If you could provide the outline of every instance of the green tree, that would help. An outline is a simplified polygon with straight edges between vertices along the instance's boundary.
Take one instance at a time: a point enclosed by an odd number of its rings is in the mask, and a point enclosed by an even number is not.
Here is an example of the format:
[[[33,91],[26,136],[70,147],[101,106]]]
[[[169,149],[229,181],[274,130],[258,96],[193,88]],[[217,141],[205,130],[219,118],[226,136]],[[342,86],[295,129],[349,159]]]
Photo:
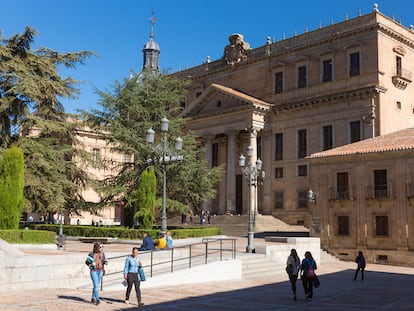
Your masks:
[[[139,220],[140,227],[147,229],[152,229],[155,221],[156,186],[156,178],[153,166],[151,166],[143,170],[140,176],[139,186],[137,190],[132,192],[133,196],[128,202],[127,206],[133,207],[136,206],[138,211],[135,213],[134,218]]]
[[[2,163],[0,169],[0,229],[17,229],[21,215],[24,202],[23,192],[24,182],[24,159],[22,150],[16,146],[12,146],[5,151]]]
[[[131,155],[132,162],[126,163],[119,163],[117,169],[120,173],[105,180],[102,190],[106,195],[106,200],[111,200],[120,193],[124,193],[126,200],[131,199],[132,194],[139,185],[139,175],[148,165],[147,160],[150,158],[154,159],[160,156],[154,153],[153,146],[149,146],[146,142],[146,132],[151,126],[157,134],[156,141],[160,142],[160,121],[164,116],[170,120],[168,136],[170,146],[174,146],[173,140],[179,136],[185,141],[181,154],[185,156],[182,162],[167,165],[167,188],[168,198],[167,209],[181,211],[190,205],[197,210],[205,200],[215,196],[214,186],[218,181],[222,172],[220,167],[208,169],[203,148],[192,133],[185,130],[185,120],[179,116],[180,103],[185,100],[186,89],[189,82],[181,80],[162,74],[156,75],[144,72],[138,80],[127,80],[122,83],[116,82],[112,91],[99,91],[101,110],[97,109],[89,113],[85,113],[85,117],[93,127],[107,133],[106,139],[114,145],[113,151]],[[157,179],[157,196],[161,197],[162,168],[158,164],[154,168]],[[170,204],[171,200],[182,203],[180,204]],[[105,163],[110,166],[115,163]]]
[[[75,147],[78,143],[75,138],[77,124],[68,122],[59,98],[74,98],[78,92],[76,86],[78,82],[70,77],[61,77],[58,72],[60,67],[73,68],[77,65],[82,63],[94,53],[88,51],[61,53],[48,48],[41,48],[37,50],[32,50],[34,39],[37,34],[34,29],[27,27],[22,34],[15,34],[7,40],[0,35],[0,148],[6,148],[12,144],[16,144],[23,150],[26,164],[25,177],[25,192],[27,210],[41,211],[49,211],[65,209],[74,210],[81,208],[85,208],[85,204],[79,194],[81,189],[87,181],[87,175],[72,161],[76,158],[78,162],[86,161],[84,153]]]

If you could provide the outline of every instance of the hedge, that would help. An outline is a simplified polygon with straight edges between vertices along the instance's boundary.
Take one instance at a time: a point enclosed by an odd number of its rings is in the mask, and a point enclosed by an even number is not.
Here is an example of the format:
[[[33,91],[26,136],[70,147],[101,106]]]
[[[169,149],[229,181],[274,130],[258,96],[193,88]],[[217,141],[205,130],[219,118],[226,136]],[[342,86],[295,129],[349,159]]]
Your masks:
[[[160,230],[159,228],[150,230],[140,229],[131,229],[123,227],[101,227],[89,226],[63,225],[63,234],[70,236],[93,237],[108,237],[124,239],[142,239],[144,232],[147,232],[152,238],[156,238]],[[221,234],[221,228],[215,227],[207,227],[203,228],[198,227],[194,228],[177,228],[169,230],[173,238],[182,238],[195,237],[212,236]],[[32,229],[51,231],[58,235],[59,231],[60,225],[48,224],[35,224]]]
[[[56,235],[54,232],[47,231],[27,230],[0,230],[0,238],[4,240],[9,243],[16,244],[44,244],[55,243]]]

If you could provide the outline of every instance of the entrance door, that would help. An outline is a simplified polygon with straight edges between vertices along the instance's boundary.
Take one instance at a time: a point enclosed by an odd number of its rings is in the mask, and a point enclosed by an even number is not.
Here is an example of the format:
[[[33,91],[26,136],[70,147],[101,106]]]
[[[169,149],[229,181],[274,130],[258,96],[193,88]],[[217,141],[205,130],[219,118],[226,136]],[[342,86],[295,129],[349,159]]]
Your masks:
[[[238,214],[242,214],[243,208],[243,186],[242,188],[243,182],[243,175],[236,175],[236,213]]]

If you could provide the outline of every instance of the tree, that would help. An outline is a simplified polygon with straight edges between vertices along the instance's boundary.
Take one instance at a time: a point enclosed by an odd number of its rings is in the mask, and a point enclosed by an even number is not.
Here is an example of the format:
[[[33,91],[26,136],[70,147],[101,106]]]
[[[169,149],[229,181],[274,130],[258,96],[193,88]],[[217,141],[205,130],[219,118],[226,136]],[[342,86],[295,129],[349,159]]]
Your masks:
[[[86,161],[81,150],[76,149],[77,142],[76,137],[77,124],[67,122],[67,117],[59,100],[62,97],[74,98],[77,94],[76,81],[70,77],[63,78],[57,73],[60,66],[72,68],[79,64],[83,64],[86,58],[90,57],[94,53],[87,51],[68,53],[60,53],[49,48],[31,49],[37,32],[33,29],[28,26],[22,34],[16,34],[7,40],[0,36],[0,148],[6,148],[14,143],[20,147],[24,153],[26,167],[25,174],[25,193],[27,209],[42,212],[65,209],[74,210],[86,207],[79,194],[81,189],[87,181],[87,176],[73,161],[75,157],[80,161]]]
[[[13,146],[5,151],[2,163],[0,169],[0,229],[17,229],[21,215],[24,203],[23,191],[24,183],[24,159],[22,150],[15,146]]]
[[[160,120],[164,117],[169,118],[169,138],[174,139],[180,135],[184,142],[184,148],[182,152],[184,158],[182,162],[167,165],[167,191],[169,199],[183,203],[181,204],[167,204],[167,209],[173,206],[181,211],[189,205],[196,209],[200,208],[202,202],[215,196],[214,186],[219,180],[222,170],[219,166],[208,170],[203,148],[192,133],[185,130],[185,120],[179,116],[180,103],[185,100],[186,88],[189,82],[161,74],[152,74],[144,71],[139,80],[126,80],[122,83],[116,81],[112,91],[99,91],[101,110],[95,110],[90,113],[85,112],[85,117],[92,126],[107,133],[106,139],[114,145],[113,151],[123,154],[133,155],[131,163],[120,163],[117,168],[118,174],[105,180],[105,184],[102,190],[105,194],[105,201],[111,200],[120,193],[124,193],[126,200],[131,199],[135,190],[139,185],[139,174],[148,166],[147,159],[156,157],[151,146],[146,143],[146,131],[151,127],[160,135]],[[156,176],[162,176],[162,168],[155,164],[154,168]],[[161,196],[161,186],[162,178],[158,178],[157,195]],[[105,165],[117,165],[112,162]]]
[[[136,206],[138,210],[134,215],[134,219],[138,219],[141,228],[151,229],[153,227],[155,220],[156,186],[156,178],[153,166],[151,166],[143,170],[145,171],[141,173],[138,190],[131,193],[133,193],[132,199],[126,201],[128,201],[127,207],[132,208]]]

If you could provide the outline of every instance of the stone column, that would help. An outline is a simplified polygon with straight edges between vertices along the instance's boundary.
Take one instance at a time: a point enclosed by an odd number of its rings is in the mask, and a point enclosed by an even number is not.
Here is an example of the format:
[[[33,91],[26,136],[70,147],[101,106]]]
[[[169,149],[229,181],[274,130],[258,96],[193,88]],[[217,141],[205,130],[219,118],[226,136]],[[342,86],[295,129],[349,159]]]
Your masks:
[[[235,162],[236,156],[236,136],[237,132],[232,130],[226,133],[228,138],[227,141],[227,163],[226,167],[227,175],[227,189],[226,194],[227,192],[226,213],[228,214],[236,212],[235,204],[236,194],[236,187],[235,183],[236,177],[236,160]]]
[[[207,166],[210,170],[212,167],[212,140],[213,136],[212,135],[208,135],[204,137],[203,138],[205,145],[205,154],[207,162]],[[203,210],[209,210],[212,212],[211,207],[212,209],[212,201],[213,200],[209,199],[203,203],[202,206]]]
[[[257,155],[257,131],[255,128],[251,128],[249,132],[249,144],[253,149],[253,154],[251,158],[250,159],[252,167],[256,165]],[[249,195],[250,201],[249,206],[250,204],[250,212],[248,209],[248,213],[251,213],[253,216],[257,211],[257,185],[255,186],[250,187],[249,191],[250,191]]]

